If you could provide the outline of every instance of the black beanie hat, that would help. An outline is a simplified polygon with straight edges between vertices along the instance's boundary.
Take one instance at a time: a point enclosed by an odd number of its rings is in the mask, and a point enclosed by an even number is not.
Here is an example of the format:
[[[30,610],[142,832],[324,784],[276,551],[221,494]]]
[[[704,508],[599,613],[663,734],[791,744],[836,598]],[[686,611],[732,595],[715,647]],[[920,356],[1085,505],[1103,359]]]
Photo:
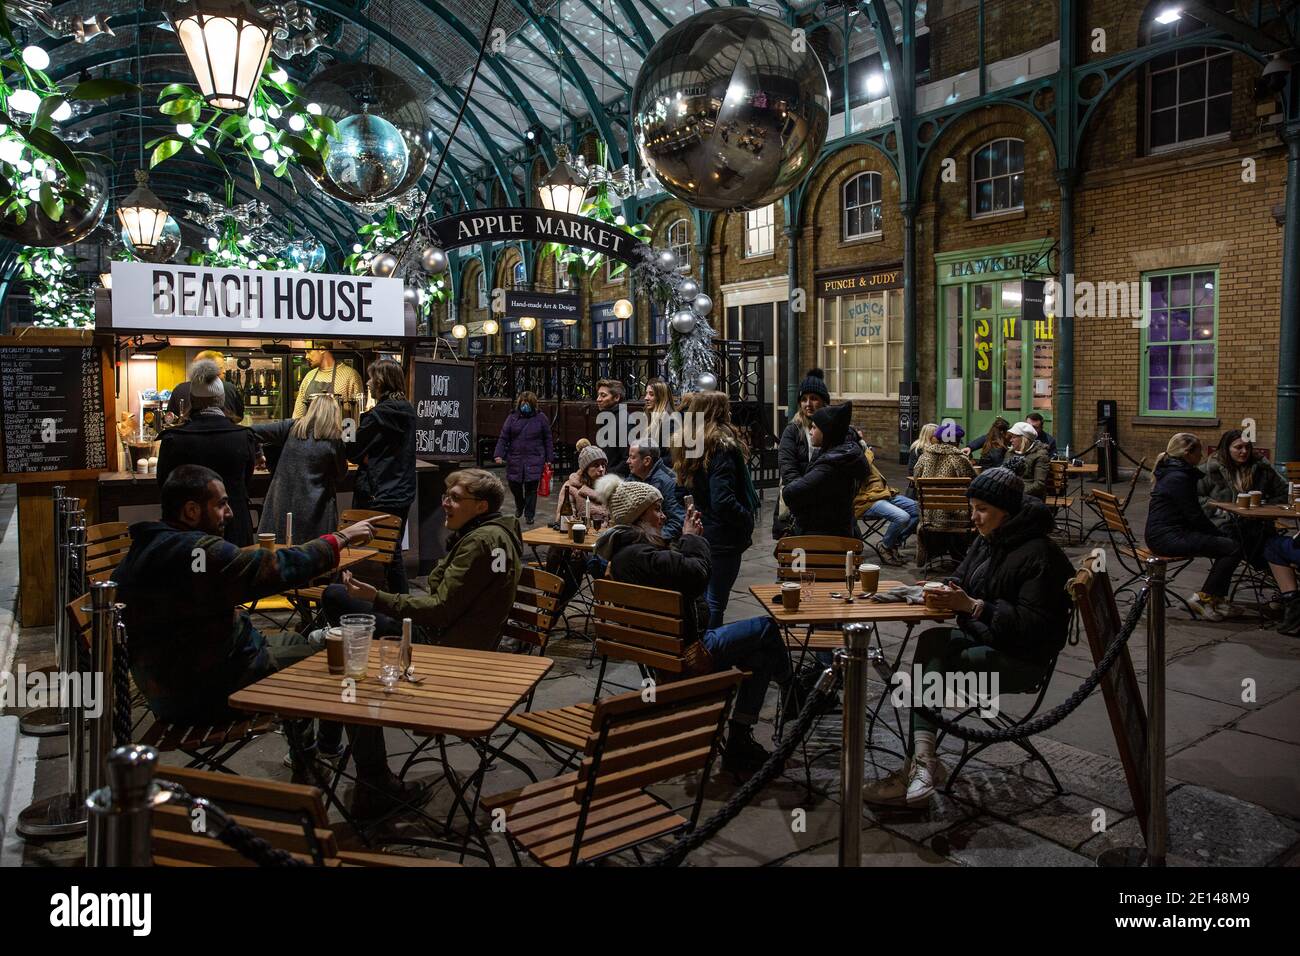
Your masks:
[[[1009,469],[1004,467],[986,468],[970,482],[966,492],[968,498],[976,498],[1012,514],[1017,513],[1022,507],[1024,496],[1024,481]]]
[[[800,401],[804,395],[809,393],[819,396],[822,400],[824,405],[830,405],[830,394],[825,383],[823,370],[819,368],[814,368],[809,370],[799,387],[798,397]]]
[[[839,405],[833,406],[827,405],[815,412],[812,418],[813,423],[823,432],[822,448],[826,449],[840,445],[845,441],[851,423],[852,411],[852,402],[846,402]]]

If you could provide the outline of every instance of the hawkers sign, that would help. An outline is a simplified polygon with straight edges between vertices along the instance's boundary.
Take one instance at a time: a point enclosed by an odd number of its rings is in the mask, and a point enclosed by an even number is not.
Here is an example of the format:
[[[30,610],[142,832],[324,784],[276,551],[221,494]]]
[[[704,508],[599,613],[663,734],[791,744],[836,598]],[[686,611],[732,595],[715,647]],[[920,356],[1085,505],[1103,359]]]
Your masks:
[[[112,262],[111,308],[97,311],[97,328],[113,331],[334,338],[350,337],[385,338],[414,334],[414,314],[408,323],[403,297],[403,285],[400,279],[295,272],[208,268],[188,265]]]
[[[585,216],[554,212],[536,208],[505,208],[463,212],[434,222],[431,227],[441,247],[449,249],[482,243],[525,241],[555,242],[564,245],[590,249],[624,262],[636,263],[634,248],[643,242],[621,228],[607,225]]]

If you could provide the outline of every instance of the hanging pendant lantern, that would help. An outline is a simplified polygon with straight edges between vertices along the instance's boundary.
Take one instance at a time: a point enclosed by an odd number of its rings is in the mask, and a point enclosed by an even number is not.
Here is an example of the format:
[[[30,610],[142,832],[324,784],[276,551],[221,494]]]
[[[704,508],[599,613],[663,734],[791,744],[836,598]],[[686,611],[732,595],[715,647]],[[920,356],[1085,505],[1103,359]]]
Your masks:
[[[543,207],[551,211],[564,212],[576,215],[580,213],[586,199],[588,184],[587,176],[569,163],[569,149],[562,144],[556,147],[556,164],[544,178],[539,186],[540,199]]]
[[[248,108],[271,50],[273,23],[240,0],[197,0],[183,6],[168,17],[208,105],[223,110],[242,111]]]
[[[117,215],[137,253],[144,257],[161,241],[169,216],[167,206],[148,188],[148,173],[143,170],[136,170],[137,188],[121,202],[117,210]]]

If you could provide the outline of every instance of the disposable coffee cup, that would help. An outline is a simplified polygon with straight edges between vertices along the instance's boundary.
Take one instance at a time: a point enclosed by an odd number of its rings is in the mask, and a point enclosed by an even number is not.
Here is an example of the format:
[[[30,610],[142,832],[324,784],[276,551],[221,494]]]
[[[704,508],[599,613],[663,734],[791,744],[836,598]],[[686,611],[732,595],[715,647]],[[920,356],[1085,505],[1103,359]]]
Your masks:
[[[263,549],[274,550],[276,535],[273,533],[259,533],[257,536],[258,546]]]
[[[859,566],[859,580],[862,591],[868,594],[874,594],[879,590],[880,572],[880,567],[874,564],[864,563]]]
[[[1249,493],[1250,499],[1250,507],[1261,507],[1263,504],[1263,495],[1261,491],[1253,491]]]
[[[584,543],[586,534],[586,526],[581,523],[574,523],[571,527],[572,540],[576,543]]]
[[[1251,495],[1248,493],[1239,493],[1236,497],[1236,504],[1240,507],[1250,507],[1252,503]]]
[[[784,582],[781,586],[781,592],[782,603],[785,609],[789,611],[797,610],[800,604],[801,598],[801,587],[799,582]]]
[[[933,607],[932,597],[948,590],[947,585],[942,582],[927,582],[924,586],[923,591],[925,603],[927,607]]]
[[[328,671],[331,675],[342,675],[345,671],[345,657],[343,629],[339,627],[332,627],[327,630],[325,640]]]

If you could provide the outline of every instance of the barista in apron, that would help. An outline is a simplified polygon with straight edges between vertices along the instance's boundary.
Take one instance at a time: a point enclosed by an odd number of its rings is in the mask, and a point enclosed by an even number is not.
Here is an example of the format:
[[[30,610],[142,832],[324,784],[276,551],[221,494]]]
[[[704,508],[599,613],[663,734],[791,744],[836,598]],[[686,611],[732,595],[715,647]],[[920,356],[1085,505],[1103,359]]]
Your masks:
[[[338,398],[345,417],[355,420],[359,413],[359,405],[363,387],[359,373],[348,365],[336,362],[327,346],[307,350],[307,357],[312,367],[300,385],[293,414],[294,419],[302,417],[312,396],[316,394],[333,394]]]

